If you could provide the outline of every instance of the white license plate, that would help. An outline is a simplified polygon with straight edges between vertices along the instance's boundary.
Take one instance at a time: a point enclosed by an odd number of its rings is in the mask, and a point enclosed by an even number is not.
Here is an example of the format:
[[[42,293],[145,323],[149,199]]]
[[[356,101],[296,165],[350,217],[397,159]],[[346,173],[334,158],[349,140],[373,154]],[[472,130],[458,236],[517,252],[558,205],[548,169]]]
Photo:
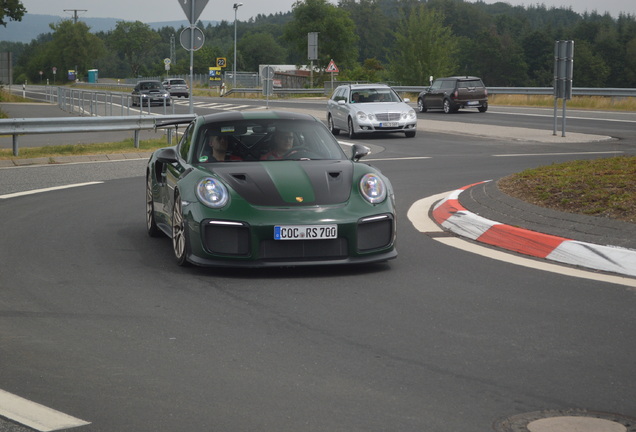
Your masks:
[[[337,238],[337,225],[283,225],[283,226],[274,226],[274,240],[308,240],[331,239]]]
[[[384,123],[380,123],[380,127],[398,127],[399,125],[399,123],[397,122],[382,122]]]
[[[471,106],[473,105],[477,105],[480,103],[477,101],[471,101],[467,102],[467,105]]]

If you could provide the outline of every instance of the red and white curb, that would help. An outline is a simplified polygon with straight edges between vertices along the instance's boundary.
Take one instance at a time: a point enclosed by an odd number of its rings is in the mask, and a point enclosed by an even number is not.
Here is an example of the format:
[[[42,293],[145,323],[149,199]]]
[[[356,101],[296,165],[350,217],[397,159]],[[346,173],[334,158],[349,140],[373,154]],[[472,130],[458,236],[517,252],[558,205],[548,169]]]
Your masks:
[[[435,221],[444,228],[458,235],[480,242],[531,256],[592,269],[611,272],[631,276],[636,276],[636,250],[614,246],[605,246],[582,242],[507,225],[484,218],[465,209],[459,202],[459,195],[464,191],[483,182],[478,182],[456,190],[436,204],[432,211],[432,216]]]

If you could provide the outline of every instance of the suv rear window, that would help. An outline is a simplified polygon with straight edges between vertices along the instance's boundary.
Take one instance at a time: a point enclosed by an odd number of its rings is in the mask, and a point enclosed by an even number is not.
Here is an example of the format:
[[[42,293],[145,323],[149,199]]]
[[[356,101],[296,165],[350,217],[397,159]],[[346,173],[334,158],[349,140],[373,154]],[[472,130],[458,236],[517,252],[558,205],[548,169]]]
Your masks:
[[[467,88],[482,87],[484,86],[481,80],[463,80],[458,82],[458,88]]]

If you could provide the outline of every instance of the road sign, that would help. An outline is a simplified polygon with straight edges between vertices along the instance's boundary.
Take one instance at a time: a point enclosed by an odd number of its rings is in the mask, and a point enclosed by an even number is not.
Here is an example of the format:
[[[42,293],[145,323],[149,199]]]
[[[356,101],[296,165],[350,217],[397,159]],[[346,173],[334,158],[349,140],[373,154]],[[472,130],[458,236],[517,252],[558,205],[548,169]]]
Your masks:
[[[338,73],[339,71],[339,70],[332,58],[326,70],[326,72]]]
[[[216,62],[217,67],[225,67],[227,66],[227,62],[226,58],[218,58],[217,57]]]
[[[203,46],[205,38],[202,30],[197,27],[187,27],[181,32],[180,37],[180,42],[183,48],[189,51],[195,51],[199,49]],[[192,32],[194,32],[194,39],[192,39]],[[191,46],[192,42],[195,45]]]
[[[318,33],[316,32],[312,32],[308,33],[308,59],[311,60],[317,60],[318,58]]]
[[[263,67],[261,72],[263,80],[264,79],[270,80],[273,79],[275,72],[274,68],[270,66],[266,66],[264,67]]]
[[[171,59],[169,58],[165,58],[163,61],[165,65],[170,65],[171,63]]]
[[[208,0],[178,0],[187,17],[190,24],[194,25],[198,19],[201,14],[203,9],[207,6]]]

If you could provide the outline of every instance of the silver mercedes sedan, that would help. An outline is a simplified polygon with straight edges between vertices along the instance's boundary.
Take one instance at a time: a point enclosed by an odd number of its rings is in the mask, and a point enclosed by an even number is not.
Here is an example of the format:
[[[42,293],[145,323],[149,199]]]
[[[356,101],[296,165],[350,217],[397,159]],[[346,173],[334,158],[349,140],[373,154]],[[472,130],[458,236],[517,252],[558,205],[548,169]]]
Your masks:
[[[389,85],[379,84],[348,84],[337,87],[328,102],[327,111],[328,127],[335,136],[341,131],[348,131],[348,136],[352,139],[359,135],[370,133],[392,133],[397,132],[404,133],[406,137],[414,137],[416,133],[417,119],[415,110],[408,105],[409,99],[402,99]]]

